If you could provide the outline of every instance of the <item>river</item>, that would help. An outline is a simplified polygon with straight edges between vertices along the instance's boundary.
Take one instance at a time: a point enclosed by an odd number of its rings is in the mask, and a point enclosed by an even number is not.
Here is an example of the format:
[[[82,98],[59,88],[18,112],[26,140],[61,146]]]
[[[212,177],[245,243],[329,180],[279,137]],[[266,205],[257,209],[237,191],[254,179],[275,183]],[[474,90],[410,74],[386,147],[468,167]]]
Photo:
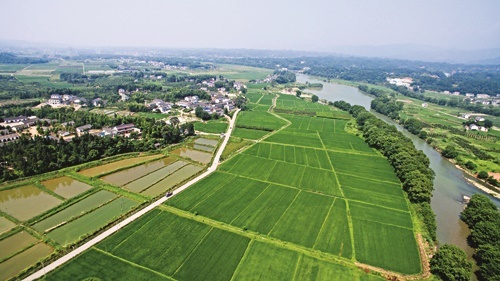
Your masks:
[[[378,117],[388,123],[396,126],[399,131],[412,140],[416,148],[424,152],[430,160],[430,167],[435,171],[434,189],[431,204],[436,215],[437,227],[437,237],[440,244],[448,243],[456,245],[465,250],[470,258],[474,250],[468,246],[466,242],[466,238],[470,233],[467,225],[460,220],[459,216],[464,207],[462,203],[462,195],[470,196],[477,193],[484,194],[490,197],[497,206],[500,207],[500,201],[473,186],[464,179],[465,173],[456,167],[443,157],[426,142],[405,130],[402,126],[385,116],[371,111]],[[297,82],[322,83],[324,88],[305,91],[315,94],[321,99],[325,99],[331,101],[343,100],[352,104],[358,104],[370,110],[370,103],[373,97],[362,93],[354,87],[338,84],[324,82],[306,75],[301,74],[297,74]]]

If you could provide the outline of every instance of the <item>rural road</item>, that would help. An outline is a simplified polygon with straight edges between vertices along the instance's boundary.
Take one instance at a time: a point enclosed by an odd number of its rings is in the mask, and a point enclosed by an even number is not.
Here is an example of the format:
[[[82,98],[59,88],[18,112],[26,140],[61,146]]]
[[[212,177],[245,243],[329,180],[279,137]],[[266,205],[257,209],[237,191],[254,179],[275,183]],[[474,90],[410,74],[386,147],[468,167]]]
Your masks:
[[[212,165],[202,174],[186,183],[174,191],[172,196],[168,197],[168,198],[164,196],[149,205],[148,206],[122,221],[116,225],[97,236],[91,240],[62,257],[40,270],[25,278],[24,281],[39,279],[49,272],[53,270],[100,242],[106,238],[137,219],[174,196],[206,177],[215,171],[220,161],[220,157],[226,146],[233,130],[237,115],[241,109],[238,109],[234,114],[229,124],[225,137],[214,158]]]

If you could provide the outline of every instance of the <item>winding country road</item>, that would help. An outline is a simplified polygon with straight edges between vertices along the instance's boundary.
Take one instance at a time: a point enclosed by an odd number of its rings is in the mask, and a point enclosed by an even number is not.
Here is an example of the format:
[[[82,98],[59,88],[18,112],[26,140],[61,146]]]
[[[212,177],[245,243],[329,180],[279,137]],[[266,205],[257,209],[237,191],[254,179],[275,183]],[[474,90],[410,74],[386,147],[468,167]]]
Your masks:
[[[211,166],[202,174],[186,183],[174,191],[172,196],[168,197],[162,197],[119,223],[111,228],[100,234],[86,243],[67,254],[40,270],[22,280],[34,280],[42,277],[49,272],[53,270],[100,242],[106,238],[137,219],[179,193],[216,171],[218,164],[219,164],[221,155],[225,148],[228,142],[235,124],[236,118],[240,110],[239,108],[233,115],[232,119],[231,119],[224,139],[215,156]]]

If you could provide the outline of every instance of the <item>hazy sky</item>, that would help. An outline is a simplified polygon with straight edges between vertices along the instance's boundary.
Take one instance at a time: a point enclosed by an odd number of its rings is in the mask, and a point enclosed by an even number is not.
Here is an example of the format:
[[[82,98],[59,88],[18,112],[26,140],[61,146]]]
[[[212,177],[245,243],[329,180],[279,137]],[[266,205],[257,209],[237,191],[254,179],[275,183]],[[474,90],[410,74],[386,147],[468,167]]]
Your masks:
[[[500,48],[500,0],[309,0],[305,1],[287,0],[133,0],[85,0],[81,1],[59,0],[0,0],[0,39],[69,44],[73,46],[144,46],[174,48],[180,47],[199,48],[239,48],[317,50],[325,51],[334,46],[402,44],[419,44],[458,49]]]

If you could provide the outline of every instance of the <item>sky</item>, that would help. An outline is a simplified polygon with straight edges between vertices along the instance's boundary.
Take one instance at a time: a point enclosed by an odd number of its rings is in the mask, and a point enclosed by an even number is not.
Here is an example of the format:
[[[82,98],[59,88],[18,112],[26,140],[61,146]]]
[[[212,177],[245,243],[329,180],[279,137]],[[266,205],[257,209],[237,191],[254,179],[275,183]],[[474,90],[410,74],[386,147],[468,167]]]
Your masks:
[[[17,40],[67,45],[77,47],[150,47],[173,48],[232,48],[319,51],[326,51],[339,46],[374,46],[398,44],[419,44],[451,49],[472,50],[477,49],[500,48],[500,0],[309,0],[305,1],[289,0],[146,0],[89,0],[79,1],[57,0],[0,0],[0,40]]]

